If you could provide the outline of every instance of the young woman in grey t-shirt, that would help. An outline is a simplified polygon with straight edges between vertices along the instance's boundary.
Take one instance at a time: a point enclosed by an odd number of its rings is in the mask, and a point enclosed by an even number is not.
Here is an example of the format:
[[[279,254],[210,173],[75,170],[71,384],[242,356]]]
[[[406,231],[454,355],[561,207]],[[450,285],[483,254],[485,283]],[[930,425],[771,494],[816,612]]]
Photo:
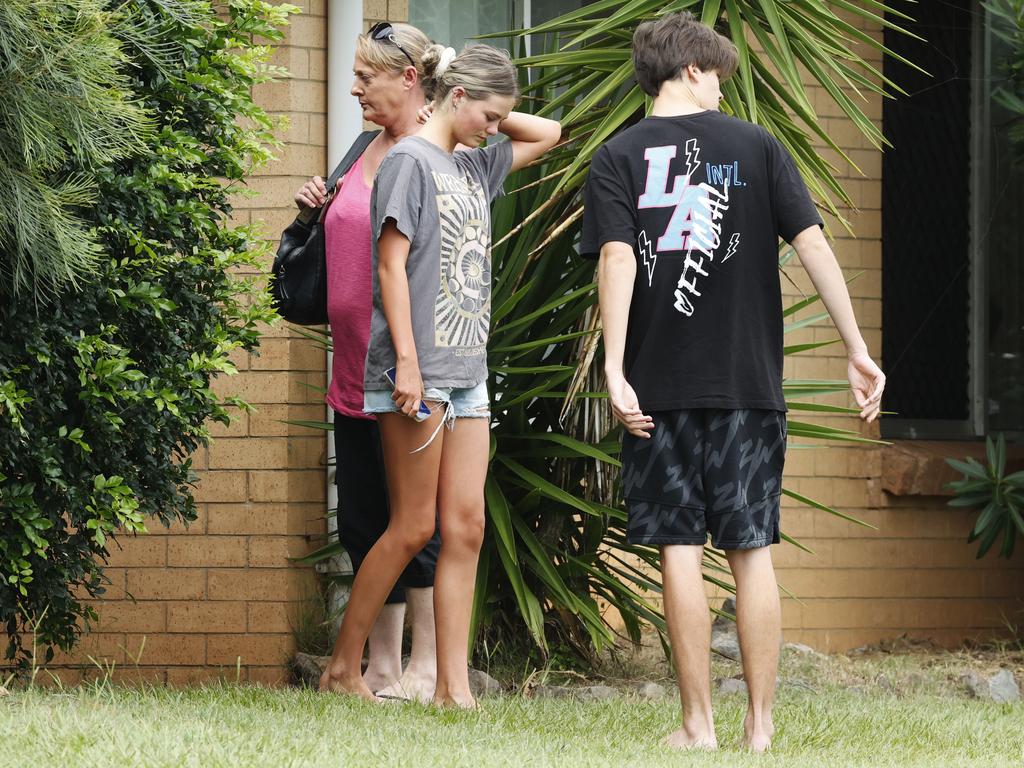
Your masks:
[[[558,141],[562,129],[556,121],[511,111],[518,97],[516,70],[506,53],[485,45],[470,45],[457,55],[453,49],[434,45],[423,54],[424,88],[437,107],[421,131],[397,143],[379,167],[371,200],[371,226],[373,231],[374,303],[366,365],[364,411],[378,415],[391,505],[390,525],[366,556],[356,578],[327,673],[330,689],[374,698],[360,676],[360,661],[370,628],[402,569],[430,538],[440,515],[441,545],[435,578],[437,677],[435,704],[474,707],[467,666],[470,619],[478,558],[484,530],[484,484],[488,465],[490,412],[487,390],[486,346],[490,315],[490,202],[499,193],[506,175],[540,157]],[[509,140],[482,146],[500,131]]]

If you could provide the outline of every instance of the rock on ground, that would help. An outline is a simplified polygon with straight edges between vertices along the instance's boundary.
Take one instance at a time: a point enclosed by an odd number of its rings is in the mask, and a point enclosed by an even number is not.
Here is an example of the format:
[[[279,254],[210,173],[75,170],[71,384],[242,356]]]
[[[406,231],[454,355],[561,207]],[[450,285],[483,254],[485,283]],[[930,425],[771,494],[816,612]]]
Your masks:
[[[743,694],[747,694],[747,685],[744,681],[737,678],[722,678],[717,681],[717,688],[719,693],[724,695]]]
[[[291,665],[294,682],[298,685],[304,687],[318,688],[320,678],[329,660],[328,656],[316,656],[300,652],[296,653]]]
[[[1012,672],[1005,668],[988,680],[988,690],[990,698],[997,703],[1018,702],[1021,698],[1021,692]]]
[[[716,615],[711,627],[711,650],[724,657],[736,661],[741,661],[741,654],[735,621]],[[724,613],[735,615],[735,599],[731,597],[725,600],[720,609]]]
[[[645,699],[659,699],[664,698],[667,694],[667,689],[663,686],[657,683],[650,681],[637,683],[635,690],[636,695]]]
[[[824,655],[813,648],[807,645],[799,643],[785,643],[784,649],[800,655],[823,658]]]
[[[501,683],[484,671],[470,668],[469,673],[469,682],[471,691],[476,698],[500,694],[503,689]]]
[[[596,701],[607,700],[615,697],[619,694],[614,688],[604,685],[582,686],[568,686],[542,685],[534,688],[531,695],[535,698],[572,698],[584,701]]]

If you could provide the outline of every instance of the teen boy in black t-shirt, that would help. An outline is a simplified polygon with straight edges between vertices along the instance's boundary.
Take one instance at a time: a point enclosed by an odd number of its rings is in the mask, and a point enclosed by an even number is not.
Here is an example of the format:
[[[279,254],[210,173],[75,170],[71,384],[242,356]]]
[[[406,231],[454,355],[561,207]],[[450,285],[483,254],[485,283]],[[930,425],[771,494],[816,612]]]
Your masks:
[[[587,183],[581,253],[600,258],[598,273],[609,395],[614,414],[625,427],[622,456],[623,485],[629,514],[629,541],[661,546],[665,605],[683,708],[682,727],[667,737],[673,747],[717,747],[711,710],[709,656],[710,619],[701,574],[702,549],[710,533],[713,546],[725,550],[736,583],[738,629],[750,702],[744,724],[745,744],[755,752],[768,749],[773,732],[771,712],[777,667],[781,619],[777,587],[768,545],[779,542],[779,502],[786,437],[786,406],[782,395],[783,331],[778,261],[779,236],[793,245],[845,342],[849,358],[849,379],[863,419],[871,421],[878,415],[884,381],[859,332],[841,271],[821,231],[821,220],[790,155],[765,129],[718,112],[721,82],[736,71],[736,51],[731,42],[684,12],[640,25],[633,40],[634,63],[640,87],[655,98],[651,115],[604,144],[595,154]]]

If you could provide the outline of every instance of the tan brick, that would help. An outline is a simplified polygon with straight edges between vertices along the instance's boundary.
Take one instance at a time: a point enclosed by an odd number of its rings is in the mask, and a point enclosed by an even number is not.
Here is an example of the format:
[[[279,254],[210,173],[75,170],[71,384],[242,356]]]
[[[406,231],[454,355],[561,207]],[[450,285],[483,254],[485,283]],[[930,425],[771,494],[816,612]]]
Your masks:
[[[279,666],[273,667],[249,667],[249,682],[267,688],[280,688],[289,685],[291,682],[287,667]]]
[[[229,361],[239,372],[243,372],[249,370],[249,355],[244,349],[234,349],[229,355]]]
[[[197,501],[208,502],[244,502],[247,498],[247,473],[243,471],[221,471],[202,472],[199,476],[199,481],[193,491],[193,495]]]
[[[326,366],[326,351],[307,339],[264,339],[261,343],[258,356],[253,356],[251,366],[255,370],[277,370],[292,371],[309,370],[322,373]]]
[[[387,0],[363,0],[363,15],[365,20],[371,21],[388,20],[388,7]]]
[[[141,565],[158,566],[166,564],[166,536],[140,536],[122,535],[109,545],[109,556],[107,561],[110,566],[137,566]]]
[[[327,77],[327,66],[326,51],[321,50],[309,49],[308,78],[315,81],[326,81]]]
[[[137,599],[180,600],[199,599],[205,596],[206,588],[206,571],[202,569],[182,568],[137,568],[128,570],[127,579],[127,591]]]
[[[250,496],[251,501],[280,502],[301,502],[324,501],[326,494],[326,470],[280,471],[265,470],[249,472]]]
[[[288,601],[298,599],[301,591],[301,575],[295,567],[274,569],[210,569],[209,574],[209,600],[265,600],[269,601],[280,600]]]
[[[281,237],[281,233],[293,223],[298,210],[293,204],[287,207],[275,208],[254,208],[251,212],[253,224],[265,239],[275,244]],[[292,194],[308,179],[304,176],[297,180],[292,188]],[[282,324],[282,329],[288,332],[288,324]],[[252,358],[247,358],[247,369]],[[269,268],[269,263],[263,268]],[[324,171],[317,171],[317,173],[324,173]],[[316,174],[310,173],[310,177]]]
[[[317,175],[321,175],[325,173],[323,151],[320,147],[304,144],[289,144],[275,153],[275,158],[264,168],[264,174],[268,176],[277,176],[298,177],[304,179]],[[296,210],[294,204],[294,192],[301,184],[293,188],[293,194],[288,197],[286,209],[290,211]]]
[[[248,606],[248,631],[256,633],[289,633],[293,631],[293,618],[297,603],[275,602],[250,602]]]
[[[247,538],[240,536],[211,535],[198,537],[186,537],[171,539],[168,545],[168,563],[172,566],[216,567],[228,567],[245,565],[247,557]]]
[[[114,602],[105,601],[94,605],[100,617],[98,627],[105,632],[160,632],[166,630],[166,605],[161,601],[139,601],[121,600]]]
[[[304,173],[300,175],[292,176],[282,175],[249,177],[246,181],[246,187],[254,194],[248,195],[239,194],[231,199],[232,205],[237,209],[265,209],[275,207],[294,210],[294,192],[308,180],[308,175]]]
[[[326,25],[322,19],[303,15],[291,16],[289,35],[289,40],[292,45],[322,49],[326,48]]]
[[[283,45],[277,47],[271,56],[270,63],[287,69],[291,79],[307,79],[309,72],[308,49],[291,45]]]
[[[248,433],[249,414],[239,408],[231,407],[227,409],[231,418],[230,423],[226,425],[211,420],[206,423],[207,428],[214,439],[225,437],[245,437]]]
[[[211,469],[273,469],[288,466],[289,451],[288,441],[281,438],[228,438],[215,441],[210,448]]]
[[[83,670],[83,681],[98,680],[108,680],[115,685],[134,686],[142,686],[163,685],[166,681],[166,669],[162,667],[151,668],[147,667],[122,666],[109,670],[101,670],[94,668]]]
[[[236,670],[232,668],[218,668],[206,666],[198,667],[179,666],[177,667],[169,667],[166,671],[167,678],[166,682],[168,686],[177,687],[195,687],[214,682],[236,683]]]
[[[252,403],[261,403],[288,402],[291,377],[290,373],[276,372],[250,372],[230,377],[219,376],[211,384],[211,389],[220,396],[236,396]]]
[[[302,557],[310,552],[313,548],[304,536],[255,536],[249,538],[249,552],[248,565],[252,567],[272,567],[277,568],[290,566],[291,562],[290,558]]]
[[[326,467],[327,440],[322,432],[321,434],[308,436],[293,436],[288,441],[288,461],[287,466],[295,468],[311,468]]]
[[[246,608],[244,602],[206,601],[198,602],[171,602],[167,604],[168,616],[168,633],[178,633],[244,632],[246,627]]]
[[[102,584],[104,592],[95,599],[110,602],[115,602],[124,599],[126,578],[124,569],[103,567],[103,576],[110,582]],[[84,587],[78,586],[71,591],[78,599],[85,600],[93,599]]]
[[[227,634],[225,635],[209,635],[207,642],[207,662],[212,665],[220,664],[227,665],[234,665],[240,657],[243,666],[256,665],[284,665],[294,652],[294,639],[289,634],[272,634],[260,635],[256,634],[238,635]]]
[[[309,114],[309,133],[308,144],[323,148],[326,148],[326,115],[322,114]],[[326,166],[326,153],[322,164]]]
[[[56,667],[73,665],[82,666],[93,666],[93,662],[123,664],[125,660],[125,643],[124,634],[101,631],[85,632],[70,653],[55,649],[55,654],[49,666]],[[31,639],[29,637],[27,647],[31,648]],[[42,664],[43,660],[41,655],[37,662]]]
[[[208,449],[204,446],[200,446],[189,458],[192,469],[197,472],[202,472],[209,469],[208,456]]]
[[[394,21],[407,21],[409,17],[409,0],[388,0],[388,19]]]
[[[175,521],[169,528],[164,531],[164,535],[195,535],[205,533],[207,510],[207,505],[204,503],[199,503],[196,509],[197,514],[196,519],[186,523],[184,522]]]
[[[326,511],[321,503],[262,504],[254,503],[247,505],[217,505],[211,512],[211,532],[233,534],[288,535],[305,535],[322,533]]]
[[[37,675],[34,684],[44,689],[64,689],[80,685],[83,679],[82,669],[48,665]],[[0,674],[4,679],[14,671],[0,666]]]
[[[328,429],[333,423],[326,420],[333,417],[327,414],[326,407],[322,402],[313,404],[265,404],[260,406],[257,413],[252,414],[249,433],[253,436],[284,436],[288,435],[311,436],[319,435],[329,439]],[[325,425],[321,429],[285,423],[299,420],[314,422]]]
[[[206,663],[206,636],[202,634],[179,634],[128,635],[128,649],[136,649],[132,652],[137,655],[141,647],[141,659],[139,663],[145,665],[179,665],[192,666]]]

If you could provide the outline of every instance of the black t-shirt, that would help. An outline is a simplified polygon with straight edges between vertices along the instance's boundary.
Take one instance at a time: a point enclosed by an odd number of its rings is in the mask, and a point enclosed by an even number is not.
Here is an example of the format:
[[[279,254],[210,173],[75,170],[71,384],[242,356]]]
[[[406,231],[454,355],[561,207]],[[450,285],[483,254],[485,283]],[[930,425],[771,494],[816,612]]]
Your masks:
[[[712,110],[686,116],[645,118],[601,146],[594,155],[584,193],[585,206],[580,251],[584,257],[597,258],[604,243],[615,241],[631,244],[637,261],[624,355],[624,372],[644,412],[688,408],[752,408],[786,410],[782,392],[783,329],[778,257],[779,236],[789,242],[805,228],[823,223],[790,155],[777,140],[760,127]]]

